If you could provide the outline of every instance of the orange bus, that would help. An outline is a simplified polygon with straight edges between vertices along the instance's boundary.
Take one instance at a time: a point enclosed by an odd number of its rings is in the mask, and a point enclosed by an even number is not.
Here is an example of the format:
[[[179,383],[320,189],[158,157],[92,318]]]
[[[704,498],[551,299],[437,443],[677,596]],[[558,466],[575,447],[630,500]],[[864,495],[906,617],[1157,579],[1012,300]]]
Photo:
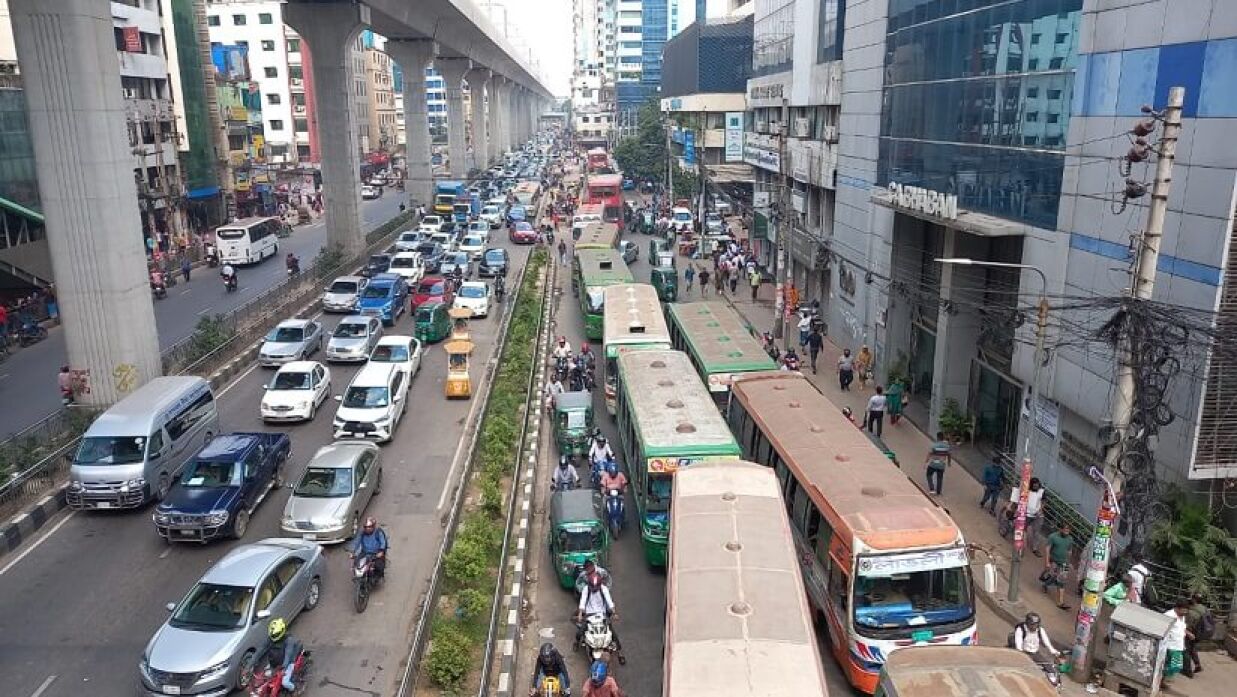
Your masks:
[[[824,623],[832,652],[854,688],[873,694],[885,659],[897,649],[918,644],[967,645],[977,644],[976,611],[967,550],[960,530],[950,517],[801,374],[784,371],[738,375],[732,385],[727,419],[745,458],[773,468],[781,484],[795,535],[804,581],[815,620]]]

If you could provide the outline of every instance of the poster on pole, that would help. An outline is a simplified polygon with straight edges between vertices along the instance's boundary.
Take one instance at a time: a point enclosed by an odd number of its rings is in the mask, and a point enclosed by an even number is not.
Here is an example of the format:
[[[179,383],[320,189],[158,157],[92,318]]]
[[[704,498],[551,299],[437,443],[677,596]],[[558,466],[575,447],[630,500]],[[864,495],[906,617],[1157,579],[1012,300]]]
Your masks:
[[[725,117],[725,162],[743,162],[743,157],[744,133],[743,134],[744,112],[726,112]]]

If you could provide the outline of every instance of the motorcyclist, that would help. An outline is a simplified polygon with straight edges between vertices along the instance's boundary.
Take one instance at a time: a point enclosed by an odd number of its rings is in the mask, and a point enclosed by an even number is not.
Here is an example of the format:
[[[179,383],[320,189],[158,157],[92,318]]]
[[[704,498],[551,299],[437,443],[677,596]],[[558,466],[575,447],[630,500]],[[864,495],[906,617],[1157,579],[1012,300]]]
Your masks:
[[[619,470],[617,464],[614,460],[608,460],[605,464],[600,480],[602,492],[608,492],[613,489],[618,490],[620,494],[624,494],[627,487],[628,481],[624,473]]]
[[[555,359],[570,359],[573,354],[572,348],[565,336],[558,336],[557,344],[553,350],[552,354]]]
[[[299,273],[299,259],[290,251],[286,256],[286,266],[288,271],[294,274]]]
[[[63,404],[68,405],[74,402],[75,393],[73,376],[69,365],[63,365],[61,368],[57,378],[59,390]]]
[[[235,285],[238,281],[235,268],[229,263],[225,263],[221,269],[220,276],[225,281],[225,285]]]
[[[454,289],[458,290],[462,285],[464,279],[463,274],[463,268],[458,265],[452,270],[452,285]]]
[[[613,460],[615,456],[604,435],[597,433],[590,447],[588,455],[590,462],[595,466],[599,466],[608,461]]]
[[[782,358],[782,364],[781,369],[787,371],[797,371],[800,366],[799,359],[794,349],[789,347]]]
[[[543,677],[550,676],[560,679],[563,689],[563,694],[568,697],[571,695],[570,680],[567,667],[562,655],[552,643],[546,642],[541,645],[538,656],[530,692],[530,697],[534,696],[540,691]]]
[[[581,592],[576,614],[577,632],[576,639],[577,643],[582,642],[585,629],[585,618],[595,614],[604,615],[610,619],[610,629],[613,642],[617,650],[621,650],[621,643],[614,629],[613,624],[618,618],[617,610],[611,595],[609,587],[602,583],[600,574],[594,573],[587,577],[585,586]]]
[[[377,521],[372,515],[365,519],[361,534],[356,537],[350,555],[350,559],[355,559],[358,554],[370,555],[373,561],[373,572],[375,577],[380,579],[384,577],[387,552],[389,548],[386,532],[377,525]]]
[[[1055,661],[1060,653],[1051,642],[1047,633],[1042,627],[1040,615],[1034,612],[1029,612],[1025,617],[1023,622],[1016,625],[1010,634],[1011,642],[1011,647],[1028,654],[1035,660],[1040,663]]]
[[[303,648],[303,644],[288,634],[286,621],[279,617],[271,617],[268,627],[268,641],[263,649],[258,655],[254,667],[269,665],[282,667],[282,687],[290,693],[296,689],[293,680],[293,664]]]
[[[503,276],[499,275],[495,279],[495,292],[499,300],[501,301],[505,294],[505,280]]]
[[[158,294],[162,294],[166,293],[166,283],[163,272],[157,268],[153,268],[150,273],[150,285],[152,290]]]
[[[623,697],[624,694],[617,684],[613,675],[609,674],[608,667],[605,661],[598,660],[593,662],[590,671],[590,679],[586,682],[584,692],[585,697]]]
[[[592,352],[588,342],[582,342],[578,356],[577,361],[584,370],[594,370],[596,361],[596,355]]]
[[[594,574],[600,575],[601,583],[609,588],[612,584],[612,577],[608,570],[600,566],[592,559],[587,559],[584,563],[582,568],[578,573],[575,582],[575,588],[578,593],[582,593],[587,586],[589,577]]]
[[[574,489],[579,486],[579,476],[568,455],[562,455],[558,465],[553,474],[552,481],[552,490],[559,491]]]

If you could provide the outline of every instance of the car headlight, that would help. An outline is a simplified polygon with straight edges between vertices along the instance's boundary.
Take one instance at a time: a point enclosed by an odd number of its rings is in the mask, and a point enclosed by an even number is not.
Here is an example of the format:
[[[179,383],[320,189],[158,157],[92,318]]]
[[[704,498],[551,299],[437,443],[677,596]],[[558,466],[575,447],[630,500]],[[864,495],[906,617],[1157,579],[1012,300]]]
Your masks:
[[[79,481],[71,481],[68,486],[68,489],[72,491],[79,491],[83,489],[83,484]]]
[[[227,671],[229,667],[229,661],[226,660],[215,665],[209,667],[202,671],[199,677],[199,682],[218,678],[224,675]]]
[[[311,406],[311,400],[306,400],[298,403],[298,408],[303,409],[309,409]]]
[[[127,493],[134,490],[141,490],[145,485],[147,481],[143,478],[139,477],[130,480],[122,484],[119,488],[119,493]]]
[[[161,525],[165,525],[170,524],[171,518],[168,514],[156,512],[153,517],[155,523]]]
[[[225,524],[229,518],[229,513],[226,511],[219,511],[211,511],[205,518],[205,524],[213,526],[217,526]]]
[[[381,427],[386,425],[390,422],[390,418],[385,416],[374,420],[373,423],[376,426]]]

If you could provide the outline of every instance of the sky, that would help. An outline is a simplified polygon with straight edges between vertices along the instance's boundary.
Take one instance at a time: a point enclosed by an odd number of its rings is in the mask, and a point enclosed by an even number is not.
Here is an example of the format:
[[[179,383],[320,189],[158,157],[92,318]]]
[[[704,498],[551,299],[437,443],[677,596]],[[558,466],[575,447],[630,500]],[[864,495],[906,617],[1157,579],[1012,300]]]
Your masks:
[[[549,90],[556,96],[568,96],[570,89],[570,79],[573,57],[572,16],[572,0],[475,0],[478,5],[494,4],[507,6],[508,31],[513,34],[518,34],[517,44],[531,49],[534,57],[540,62],[541,76]],[[502,10],[493,10],[493,23],[502,26]]]

